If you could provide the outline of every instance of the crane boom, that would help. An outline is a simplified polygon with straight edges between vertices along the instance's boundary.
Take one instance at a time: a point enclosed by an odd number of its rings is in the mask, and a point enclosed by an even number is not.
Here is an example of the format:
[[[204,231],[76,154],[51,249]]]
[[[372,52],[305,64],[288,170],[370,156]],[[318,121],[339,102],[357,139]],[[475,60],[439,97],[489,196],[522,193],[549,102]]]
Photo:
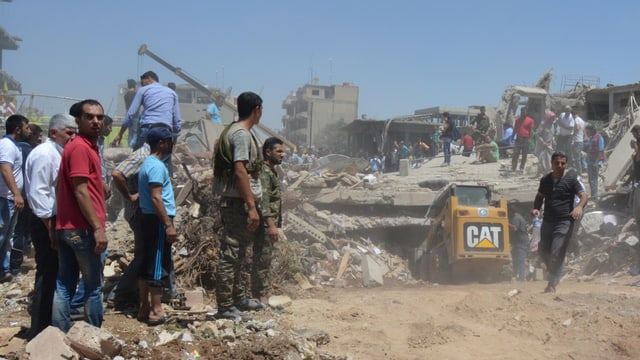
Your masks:
[[[172,72],[200,91],[215,99],[220,96],[224,97],[224,102],[226,106],[233,110],[234,113],[237,113],[237,109],[236,104],[228,100],[226,95],[218,89],[214,88],[210,88],[205,84],[196,79],[178,67],[172,65],[150,50],[148,48],[146,44],[142,44],[138,50],[138,55],[142,56],[146,55],[165,67]],[[292,143],[271,129],[258,123],[255,127],[260,131],[270,136],[278,137],[283,141],[285,145],[293,151],[296,151],[296,146]]]

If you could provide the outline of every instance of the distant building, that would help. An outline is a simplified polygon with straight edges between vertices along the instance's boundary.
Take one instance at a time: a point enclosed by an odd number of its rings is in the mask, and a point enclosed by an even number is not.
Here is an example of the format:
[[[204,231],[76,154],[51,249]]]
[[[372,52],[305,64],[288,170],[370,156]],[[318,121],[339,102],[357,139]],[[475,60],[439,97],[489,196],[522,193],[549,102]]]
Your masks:
[[[317,136],[327,127],[343,121],[347,125],[357,118],[358,110],[358,104],[359,88],[348,83],[328,86],[317,85],[316,79],[313,84],[307,84],[288,96],[281,104],[286,113],[282,118],[284,136],[289,140],[299,145],[315,146],[322,145],[316,143]]]

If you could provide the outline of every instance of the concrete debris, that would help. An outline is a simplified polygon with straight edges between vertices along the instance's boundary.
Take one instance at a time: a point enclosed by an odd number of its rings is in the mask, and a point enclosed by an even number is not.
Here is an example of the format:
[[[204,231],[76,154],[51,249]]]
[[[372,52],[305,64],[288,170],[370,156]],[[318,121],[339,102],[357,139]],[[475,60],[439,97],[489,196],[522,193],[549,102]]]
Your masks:
[[[26,351],[28,359],[37,360],[52,360],[65,359],[76,360],[81,357],[71,348],[70,341],[60,329],[52,326],[48,326],[26,345]]]
[[[197,311],[204,309],[204,302],[205,290],[202,288],[197,288],[193,290],[186,290],[184,294],[185,298],[185,306],[192,310]]]
[[[102,359],[106,356],[113,357],[119,354],[122,349],[122,345],[121,341],[115,338],[110,332],[105,329],[93,326],[83,321],[78,321],[73,324],[67,335],[72,348],[85,357],[89,359]]]
[[[273,307],[274,308],[283,308],[290,305],[292,301],[290,297],[285,295],[282,295],[278,296],[273,296],[269,297],[268,302],[269,306]]]
[[[379,264],[376,261],[373,256],[367,254],[362,257],[362,271],[363,283],[366,287],[383,285],[384,282],[383,277],[383,270]]]

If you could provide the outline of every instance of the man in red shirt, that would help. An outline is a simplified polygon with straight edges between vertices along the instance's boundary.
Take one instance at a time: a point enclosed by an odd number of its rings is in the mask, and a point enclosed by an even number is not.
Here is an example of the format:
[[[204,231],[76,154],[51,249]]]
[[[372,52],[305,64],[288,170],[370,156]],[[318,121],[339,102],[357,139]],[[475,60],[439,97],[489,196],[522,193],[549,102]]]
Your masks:
[[[520,117],[515,120],[513,135],[517,137],[513,147],[512,166],[512,172],[516,170],[519,155],[522,154],[522,158],[519,170],[520,174],[524,173],[524,170],[531,141],[531,136],[533,132],[534,124],[533,119],[527,116],[527,111],[526,107],[521,107]]]
[[[463,149],[462,155],[467,157],[471,157],[470,156],[473,150],[474,145],[474,141],[471,135],[467,133],[461,138]]]
[[[59,266],[52,315],[52,324],[66,333],[71,328],[70,303],[76,289],[80,272],[82,273],[85,289],[85,320],[92,325],[100,328],[103,318],[102,291],[103,277],[101,255],[107,248],[107,239],[105,233],[105,202],[102,179],[100,158],[98,152],[97,142],[102,130],[105,115],[101,104],[95,100],[85,100],[71,107],[78,126],[78,135],[66,145],[61,160],[57,190],[57,214],[56,223]]]

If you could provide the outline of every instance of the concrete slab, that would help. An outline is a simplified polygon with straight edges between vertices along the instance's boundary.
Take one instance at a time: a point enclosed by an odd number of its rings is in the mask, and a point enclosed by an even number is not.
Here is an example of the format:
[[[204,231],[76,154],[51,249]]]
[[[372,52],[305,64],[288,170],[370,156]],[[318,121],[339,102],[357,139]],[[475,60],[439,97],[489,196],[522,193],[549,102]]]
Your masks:
[[[373,257],[367,254],[362,257],[362,261],[361,265],[362,269],[363,283],[365,287],[374,286],[379,286],[384,284],[383,277],[383,271]]]
[[[122,343],[109,332],[105,329],[99,328],[91,325],[83,321],[79,321],[74,323],[67,335],[73,349],[88,359],[102,359],[106,356],[112,358],[120,353],[122,349]]]
[[[26,345],[26,351],[28,359],[39,360],[57,360],[61,359],[78,360],[80,356],[70,347],[70,342],[62,331],[56,327],[48,326]]]

